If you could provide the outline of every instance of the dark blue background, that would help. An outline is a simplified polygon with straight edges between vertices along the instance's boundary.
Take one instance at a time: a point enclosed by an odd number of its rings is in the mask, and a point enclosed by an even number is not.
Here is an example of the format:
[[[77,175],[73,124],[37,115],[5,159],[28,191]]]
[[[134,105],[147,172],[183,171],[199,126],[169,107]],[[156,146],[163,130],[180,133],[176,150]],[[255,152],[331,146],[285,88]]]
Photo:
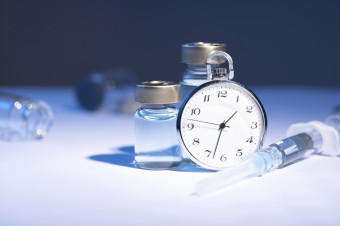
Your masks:
[[[162,79],[178,81],[185,66],[180,64],[180,45],[188,42],[201,41],[227,43],[228,51],[235,61],[235,80],[248,85],[285,85],[289,84],[304,85],[340,86],[339,62],[340,58],[340,3],[335,1],[216,1],[207,1],[0,1],[0,85],[73,85],[85,75],[94,71],[102,71],[117,67],[127,67],[137,71],[140,80],[158,80]]]

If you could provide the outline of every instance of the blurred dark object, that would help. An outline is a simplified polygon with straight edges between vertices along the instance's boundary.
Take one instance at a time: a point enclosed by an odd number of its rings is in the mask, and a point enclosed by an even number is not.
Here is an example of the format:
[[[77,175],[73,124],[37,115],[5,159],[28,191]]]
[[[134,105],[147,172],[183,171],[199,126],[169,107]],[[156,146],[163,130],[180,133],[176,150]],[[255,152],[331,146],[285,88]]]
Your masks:
[[[76,93],[77,99],[82,108],[90,111],[94,111],[100,108],[103,104],[107,96],[107,93],[111,90],[122,88],[136,84],[137,78],[136,73],[130,69],[122,68],[118,68],[109,71],[103,72],[97,72],[93,73],[86,77],[82,80],[76,85]]]
[[[340,104],[335,106],[334,106],[332,110],[332,113],[335,114],[339,114],[340,116]]]

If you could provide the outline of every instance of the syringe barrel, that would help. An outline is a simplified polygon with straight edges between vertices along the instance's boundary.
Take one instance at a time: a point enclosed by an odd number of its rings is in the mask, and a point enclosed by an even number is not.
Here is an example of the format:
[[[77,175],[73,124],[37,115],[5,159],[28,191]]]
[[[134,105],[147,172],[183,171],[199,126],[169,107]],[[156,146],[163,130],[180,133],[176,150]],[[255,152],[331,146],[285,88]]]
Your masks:
[[[301,133],[287,138],[275,143],[270,145],[270,146],[274,147],[279,151],[282,153],[282,162],[280,166],[280,167],[288,164],[304,157],[310,152],[314,145],[312,137],[306,133]]]

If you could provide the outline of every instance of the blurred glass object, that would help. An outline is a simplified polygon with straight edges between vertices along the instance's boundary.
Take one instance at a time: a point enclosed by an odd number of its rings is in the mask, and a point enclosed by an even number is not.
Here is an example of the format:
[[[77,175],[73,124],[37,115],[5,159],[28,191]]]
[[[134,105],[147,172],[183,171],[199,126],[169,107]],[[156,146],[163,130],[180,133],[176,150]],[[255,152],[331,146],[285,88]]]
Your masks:
[[[133,97],[129,92],[129,90],[122,90],[127,95],[119,96],[118,92],[113,92],[119,89],[121,90],[128,87],[132,88],[132,85],[136,85],[137,77],[134,71],[126,68],[118,68],[103,72],[96,72],[91,74],[87,76],[76,85],[75,89],[78,102],[83,109],[90,111],[95,111],[101,109],[99,108],[114,109],[120,112],[133,112],[140,106],[135,104]],[[117,97],[119,98],[114,98],[113,96]]]
[[[18,96],[13,95],[5,93],[0,93],[0,139],[8,141],[17,140],[38,140],[46,137],[49,130],[52,124],[53,118],[53,113],[51,109],[48,104],[42,101],[30,99],[26,97]]]

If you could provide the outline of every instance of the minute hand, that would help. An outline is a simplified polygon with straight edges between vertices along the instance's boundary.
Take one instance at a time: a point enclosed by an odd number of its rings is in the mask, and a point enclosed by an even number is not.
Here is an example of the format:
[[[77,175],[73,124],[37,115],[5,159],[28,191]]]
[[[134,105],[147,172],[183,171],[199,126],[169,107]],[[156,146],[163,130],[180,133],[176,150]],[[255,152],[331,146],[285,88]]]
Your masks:
[[[223,130],[225,127],[229,127],[230,126],[226,126],[226,123],[232,119],[237,112],[236,110],[235,113],[228,118],[227,120],[222,122],[219,127],[219,133],[217,141],[213,154],[213,157],[214,159],[218,146],[221,136],[221,134]]]

